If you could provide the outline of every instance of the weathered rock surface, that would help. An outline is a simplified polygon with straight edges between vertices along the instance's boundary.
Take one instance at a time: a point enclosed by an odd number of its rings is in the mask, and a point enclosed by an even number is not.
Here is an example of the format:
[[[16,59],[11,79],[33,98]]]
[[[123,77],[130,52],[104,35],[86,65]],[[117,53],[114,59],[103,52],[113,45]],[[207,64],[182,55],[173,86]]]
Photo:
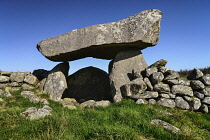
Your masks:
[[[24,81],[25,82],[32,85],[36,85],[38,82],[38,81],[37,77],[31,74],[29,74],[25,76]]]
[[[145,69],[145,76],[148,77],[153,73],[156,72],[158,72],[158,69],[155,67],[149,67]]]
[[[104,71],[100,69],[93,67],[88,67],[81,69],[76,72],[68,77],[67,79],[68,89],[68,94],[64,96],[71,98],[75,98],[77,100],[83,99],[88,100],[106,100],[111,99],[110,89],[109,78],[108,74]]]
[[[175,107],[175,103],[174,100],[165,98],[161,98],[160,101],[159,99],[157,103],[162,106],[166,107],[173,108]]]
[[[204,89],[205,87],[203,83],[201,81],[197,80],[193,80],[190,82],[190,86],[193,87],[191,88],[196,90],[197,89]]]
[[[188,86],[178,85],[173,85],[171,89],[171,92],[174,94],[185,96],[185,95],[189,96],[193,96],[193,92],[192,88]]]
[[[130,96],[131,98],[138,99],[146,99],[157,98],[158,96],[158,92],[150,91],[145,91],[141,94],[137,94]]]
[[[202,105],[200,99],[196,98],[194,98],[193,103],[193,110],[198,110],[201,106]]]
[[[97,101],[95,105],[95,107],[108,107],[110,105],[110,101],[106,100],[100,100],[102,101]]]
[[[147,90],[152,91],[153,91],[153,87],[149,79],[149,78],[146,77],[142,80],[144,80],[144,82],[147,86]]]
[[[181,97],[176,97],[175,99],[176,107],[177,107],[184,110],[188,110],[190,107],[188,103],[189,102],[187,102]]]
[[[109,77],[110,80],[111,94],[114,101],[115,102],[120,102],[122,98],[122,96],[120,88],[124,85],[131,81],[133,76],[129,76],[132,75],[133,68],[134,69],[138,71],[141,71],[145,69],[148,66],[144,59],[144,58],[141,52],[137,49],[132,49],[128,50],[122,51],[118,53],[117,54],[113,62],[113,65],[109,67],[111,67],[111,71]]]
[[[198,79],[202,82],[204,82],[202,83],[206,86],[210,86],[210,74],[207,74],[203,76]]]
[[[144,99],[139,99],[134,103],[139,104],[148,104],[148,101]]]
[[[131,96],[137,94],[142,93],[147,89],[147,85],[144,83],[143,79],[139,78],[135,79],[127,84],[122,86],[121,88],[122,96],[126,97],[127,96]]]
[[[44,40],[37,44],[37,48],[44,56],[50,60],[55,61],[69,61],[76,60],[81,58],[90,57],[105,59],[113,59],[118,52],[130,47],[134,48],[138,48],[140,50],[144,49],[144,48],[156,45],[158,43],[160,27],[160,23],[162,12],[158,10],[155,9],[143,11],[135,15],[121,21],[104,24],[95,25],[84,28],[79,29],[57,36]]]
[[[155,72],[151,74],[150,78],[151,84],[152,82],[153,86],[159,83],[164,79],[164,75],[160,72]]]
[[[0,74],[0,83],[4,83],[9,82],[10,78],[6,76],[1,76]]]
[[[69,68],[69,63],[67,62],[63,62],[65,63],[61,63],[57,65],[51,70],[49,75],[48,76],[44,86],[44,91],[42,92],[49,94],[50,98],[51,99],[57,101],[59,101],[61,98],[63,94],[65,94],[66,91],[67,93],[67,85],[66,78],[68,74]]]
[[[194,68],[192,72],[188,75],[187,79],[190,80],[197,80],[199,78],[203,76],[202,70],[201,72],[198,68]]]
[[[15,82],[19,82],[17,83],[23,82],[25,77],[27,73],[25,72],[13,72],[10,77],[10,81]]]
[[[202,101],[202,103],[204,103],[208,105],[210,105],[210,97],[205,97]]]
[[[166,71],[164,74],[164,78],[165,76],[164,80],[169,80],[176,79],[180,77],[178,72],[171,70]]]
[[[157,61],[148,67],[154,67],[158,68],[165,67],[165,65],[166,65],[168,61],[163,59],[161,59]]]
[[[162,94],[166,93],[169,93],[170,92],[170,88],[168,84],[158,83],[160,84],[156,84],[154,87],[154,91],[156,91],[160,93],[164,93]]]
[[[35,107],[31,107],[29,108],[25,111],[21,113],[21,115],[31,120],[37,119],[47,116],[51,115],[51,113],[49,113],[53,110],[49,107],[44,106],[46,107],[45,108],[43,107],[44,108],[39,108],[39,109]]]
[[[164,121],[158,119],[154,119],[153,121],[152,119],[150,123],[153,125],[157,125],[155,126],[161,127],[168,131],[170,131],[177,134],[178,133],[180,133],[180,129]]]
[[[40,102],[40,98],[36,95],[35,96],[34,92],[30,91],[23,91],[21,92],[21,96],[22,96],[29,99],[32,103],[36,103]]]

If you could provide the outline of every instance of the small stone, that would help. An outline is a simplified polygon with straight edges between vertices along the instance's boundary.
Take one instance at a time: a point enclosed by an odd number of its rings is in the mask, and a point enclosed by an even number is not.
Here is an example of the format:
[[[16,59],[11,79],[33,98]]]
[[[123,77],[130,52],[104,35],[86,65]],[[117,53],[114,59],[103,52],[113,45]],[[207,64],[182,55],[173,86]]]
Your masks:
[[[136,102],[136,104],[149,104],[147,103],[149,102],[144,99],[138,99]]]
[[[51,112],[53,110],[50,106],[46,105],[45,106],[44,104],[43,109],[45,109]]]
[[[202,103],[209,105],[210,105],[210,97],[205,97],[202,101]]]
[[[131,98],[138,99],[146,99],[157,98],[158,96],[158,92],[150,91],[146,91],[141,94],[137,94],[130,96]]]
[[[103,101],[97,101],[95,105],[97,107],[108,107],[110,105],[110,101],[106,100],[101,100]]]
[[[164,121],[158,119],[154,119],[153,121],[152,119],[150,123],[153,125],[164,128],[165,130],[170,131],[176,134],[180,133],[180,129]]]
[[[153,87],[149,79],[150,78],[145,77],[143,80],[144,82],[147,86],[147,90],[152,91],[153,91]]]
[[[38,96],[33,93],[35,92],[29,91],[23,91],[21,92],[21,96],[22,96],[29,99],[32,103],[36,103],[40,102],[40,100]]]
[[[198,110],[201,106],[201,102],[200,99],[196,98],[194,98],[193,103],[193,108],[194,110]]]
[[[149,105],[153,105],[157,103],[155,99],[149,99],[148,102]]]
[[[78,105],[78,102],[73,98],[64,98],[61,102],[62,106],[71,105],[71,106]]]
[[[154,67],[158,68],[165,67],[165,65],[166,65],[168,61],[163,59],[161,59],[157,61],[148,67]]]
[[[175,99],[176,107],[180,108],[181,109],[186,110],[190,109],[190,107],[188,103],[189,102],[187,102],[181,97],[176,97]]]
[[[159,70],[155,67],[149,67],[145,69],[145,76],[148,77],[153,73],[158,71]]]
[[[23,83],[25,84],[22,85],[22,89],[25,90],[33,90],[35,87],[31,85]]]
[[[171,99],[164,98],[160,98],[157,103],[162,106],[172,108],[176,107],[175,106],[175,101]]]
[[[203,83],[201,81],[197,80],[193,80],[190,82],[190,87],[191,85],[192,89],[198,90],[196,89],[204,89],[205,87]]]
[[[193,70],[187,77],[188,80],[196,80],[203,76],[203,74],[199,69],[195,68]]]
[[[10,78],[9,77],[0,75],[0,83],[5,83],[9,82]]]
[[[42,108],[39,108],[39,109],[35,107],[31,107],[29,108],[25,111],[21,113],[21,115],[31,120],[37,119],[47,116],[51,115],[50,111],[46,109]]]
[[[193,93],[195,97],[199,98],[200,99],[204,99],[204,94],[200,93],[202,92],[194,91],[194,93]]]
[[[164,79],[164,75],[160,72],[155,72],[151,74],[150,79],[151,83],[154,85],[158,84]]]
[[[173,85],[171,89],[171,91],[174,95],[175,94],[183,96],[187,95],[188,96],[193,96],[193,92],[192,88],[188,86],[178,85]]]
[[[62,107],[65,107],[69,109],[70,110],[77,110],[77,107],[73,105],[65,105]]]
[[[49,105],[49,102],[45,99],[41,99],[41,101],[40,102],[44,105]]]
[[[156,84],[154,87],[154,91],[158,91],[156,92],[164,94],[166,93],[169,93],[170,92],[170,88],[168,84],[158,83],[160,84]]]
[[[81,109],[82,108],[87,108],[85,107],[90,108],[95,107],[96,103],[94,100],[89,100],[87,101],[86,101],[80,104]]]
[[[210,86],[210,74],[207,74],[203,76],[198,79],[206,86]]]
[[[206,113],[210,112],[209,111],[209,107],[205,104],[202,104],[200,108],[200,111]]]

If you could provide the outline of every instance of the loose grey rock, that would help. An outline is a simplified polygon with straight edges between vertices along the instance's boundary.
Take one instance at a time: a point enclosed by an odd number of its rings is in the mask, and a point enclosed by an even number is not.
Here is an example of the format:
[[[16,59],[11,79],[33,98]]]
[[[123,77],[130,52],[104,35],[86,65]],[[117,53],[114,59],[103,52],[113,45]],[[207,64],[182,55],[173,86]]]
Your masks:
[[[70,110],[77,110],[77,107],[73,105],[65,105],[62,107],[65,107],[69,109]]]
[[[148,102],[149,105],[153,105],[156,104],[156,100],[154,99],[149,99]]]
[[[45,99],[41,99],[40,102],[44,105],[49,105],[49,102]]]
[[[78,101],[81,99],[90,100],[98,100],[96,101],[103,100],[110,100],[112,97],[110,93],[110,89],[109,76],[106,72],[100,69],[93,67],[88,67],[81,69],[69,76],[68,75],[67,82],[69,88],[68,89],[68,94],[63,97],[74,98]]]
[[[197,80],[193,80],[190,82],[190,87],[191,85],[192,89],[198,90],[196,89],[204,89],[205,87],[203,83],[201,81]]]
[[[160,72],[164,74],[166,71],[171,70],[168,68],[164,67],[160,67],[158,70],[158,72]]]
[[[135,69],[132,70],[133,79],[139,78],[143,79],[142,74],[141,76],[141,71],[139,71]]]
[[[164,121],[158,119],[154,119],[153,121],[152,119],[150,123],[153,125],[164,128],[165,130],[170,131],[176,134],[180,133],[180,129]]]
[[[61,102],[62,106],[71,105],[71,106],[78,105],[78,102],[73,98],[64,98]]]
[[[30,91],[23,91],[21,92],[21,96],[22,96],[29,99],[32,103],[39,103],[40,102],[40,98],[36,95],[35,96],[34,92]]]
[[[173,85],[171,89],[171,92],[174,94],[185,96],[185,95],[189,96],[193,96],[193,92],[192,88],[188,86],[178,85]]]
[[[158,69],[155,67],[149,67],[145,69],[145,76],[148,77],[153,73],[156,72],[158,72]]]
[[[166,65],[168,61],[163,59],[161,59],[157,61],[148,67],[154,67],[158,68],[165,67],[165,65]]]
[[[203,89],[198,92],[200,92],[206,96],[210,97],[210,87]]]
[[[95,107],[108,107],[110,105],[110,101],[106,100],[101,100],[103,101],[98,101],[95,103]]]
[[[169,116],[174,115],[172,113],[165,111],[159,111],[159,113],[166,115],[171,115]]]
[[[1,71],[1,75],[10,77],[10,75],[14,72],[5,71]]]
[[[169,70],[164,73],[164,78],[165,76],[164,80],[168,80],[177,79],[180,77],[179,73],[172,70]]]
[[[51,70],[49,75],[48,76],[44,86],[44,90],[43,92],[48,94],[51,97],[49,98],[55,101],[59,101],[64,93],[65,95],[67,91],[67,85],[66,78],[68,74],[69,68],[69,63],[67,62],[63,62],[65,63],[61,63],[57,65]]]
[[[38,82],[38,81],[37,77],[31,74],[29,74],[25,76],[24,81],[25,82],[27,83],[35,86]]]
[[[164,75],[160,72],[155,72],[151,74],[150,79],[150,80],[153,86],[154,85],[158,84],[164,79]]]
[[[89,101],[86,101],[80,104],[80,107],[83,108],[91,108],[96,106],[96,101],[92,100],[87,100]]]
[[[189,102],[187,102],[181,97],[176,97],[175,99],[176,107],[180,108],[181,109],[186,110],[190,109],[190,107],[188,103]]]
[[[186,81],[178,79],[171,79],[163,81],[171,85],[179,85],[190,86],[190,81]]]
[[[9,82],[10,78],[9,77],[0,75],[0,83],[4,83]]]
[[[144,79],[138,78],[121,87],[121,92],[124,97],[129,96],[130,96],[142,93],[147,89],[147,87],[143,80]]]
[[[22,85],[17,82],[14,82],[10,83],[10,86],[13,87],[20,87],[18,86]]]
[[[104,24],[95,25],[84,28],[79,29],[57,36],[44,40],[37,44],[37,48],[44,56],[50,60],[55,61],[70,61],[79,59],[87,57],[91,57],[105,59],[113,59],[117,53],[123,50],[131,48],[137,48],[139,51],[147,47],[153,46],[158,43],[160,27],[160,21],[162,17],[162,12],[155,9],[149,10],[143,11],[135,15],[121,21]]]
[[[39,108],[39,109],[35,107],[31,107],[29,108],[25,111],[21,113],[21,115],[31,120],[37,119],[47,116],[51,115],[50,111],[46,109],[42,108]]]
[[[202,105],[200,99],[196,98],[194,98],[193,103],[193,110],[199,110],[199,109],[201,106]]]
[[[206,86],[210,86],[210,74],[207,74],[203,76],[198,79]]]
[[[162,106],[172,108],[176,107],[175,106],[175,101],[171,99],[164,98],[160,98],[157,103]]]
[[[204,94],[200,93],[202,92],[194,91],[194,93],[193,93],[195,97],[199,98],[200,99],[204,99]]]
[[[136,102],[136,104],[149,104],[147,103],[149,102],[144,99],[138,99]]]
[[[161,93],[163,94],[166,93],[170,93],[170,88],[168,84],[158,83],[160,84],[156,84],[154,87],[154,91],[158,91],[156,92]]]
[[[210,105],[210,97],[205,97],[202,101],[202,103],[209,105]]]
[[[128,50],[122,51],[118,53],[117,54],[113,62],[113,65],[109,67],[111,67],[111,71],[109,77],[110,80],[111,94],[114,102],[120,102],[122,99],[121,87],[129,82],[131,77],[127,76],[130,74],[132,75],[132,70],[135,69],[139,71],[141,71],[145,69],[148,65],[147,65],[141,52],[137,49],[132,49]]]
[[[169,94],[159,94],[159,97],[166,98],[170,99],[171,98]]]
[[[35,87],[31,85],[27,84],[25,84],[25,83],[21,86],[23,90],[31,90],[35,89]]]
[[[196,80],[203,76],[202,70],[201,72],[198,68],[194,68],[193,70],[187,77],[188,80]]]
[[[52,111],[54,110],[49,106],[48,105],[44,105],[42,108],[47,110],[51,112]]]
[[[27,73],[28,72],[13,72],[10,77],[10,81],[14,82],[18,82],[19,83],[23,82],[25,77]]]
[[[153,87],[149,79],[149,78],[146,77],[142,80],[144,80],[144,82],[147,86],[147,90],[152,91],[153,91]]]
[[[210,112],[209,111],[209,107],[205,104],[202,104],[200,108],[200,111],[206,113]]]
[[[150,91],[145,91],[141,94],[137,94],[130,96],[131,98],[138,99],[146,99],[157,98],[158,96],[158,92]]]

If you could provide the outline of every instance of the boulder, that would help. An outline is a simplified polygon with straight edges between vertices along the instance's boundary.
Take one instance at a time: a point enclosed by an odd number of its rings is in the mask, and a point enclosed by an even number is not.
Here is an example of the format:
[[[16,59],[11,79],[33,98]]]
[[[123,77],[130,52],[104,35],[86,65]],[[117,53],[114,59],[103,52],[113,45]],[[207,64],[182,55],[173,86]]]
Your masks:
[[[171,92],[174,94],[183,96],[187,95],[188,96],[193,96],[193,92],[192,88],[188,86],[178,85],[173,85],[171,89]]]
[[[27,83],[35,86],[38,82],[38,81],[37,77],[31,74],[29,74],[25,76],[24,81],[25,82]]]
[[[8,76],[4,76],[0,75],[0,83],[5,83],[9,82],[10,78]]]
[[[209,112],[209,108],[206,104],[202,104],[199,110],[202,112],[207,113]]]
[[[12,82],[16,82],[20,83],[24,81],[24,79],[27,74],[27,72],[13,72],[10,77],[10,81]]]
[[[210,86],[210,74],[207,74],[203,76],[198,79],[202,82],[204,82],[202,83],[206,86]]]
[[[204,99],[204,94],[200,93],[202,92],[194,91],[194,93],[193,93],[195,97],[199,98],[200,99]]]
[[[194,98],[193,102],[192,106],[193,104],[193,110],[198,110],[201,106],[202,105],[200,99],[196,98]]]
[[[175,99],[176,107],[180,108],[181,109],[186,110],[190,109],[190,107],[188,103],[189,102],[187,102],[181,97],[176,97]]]
[[[113,65],[111,67],[111,71],[109,77],[110,80],[111,94],[114,102],[119,102],[122,100],[122,96],[120,88],[124,85],[128,83],[132,80],[133,80],[131,74],[132,76],[132,70],[134,69],[138,71],[141,71],[145,69],[148,65],[147,65],[141,52],[137,49],[132,49],[128,50],[125,50],[118,53],[113,61]]]
[[[90,100],[86,101],[80,104],[80,107],[83,108],[91,108],[95,107],[96,103],[97,102],[93,100]]]
[[[150,91],[145,91],[141,94],[137,94],[130,96],[131,98],[138,99],[146,99],[157,98],[158,96],[158,92]]]
[[[164,67],[160,67],[158,70],[158,72],[160,72],[164,74],[165,72],[169,70],[169,68]]]
[[[0,71],[1,75],[10,77],[10,75],[14,72],[5,71],[1,71],[1,73]]]
[[[153,8],[152,10],[147,10],[139,13],[126,19],[116,22],[111,22],[111,23],[95,25],[84,28],[79,29],[57,36],[44,40],[37,44],[37,48],[44,56],[50,60],[55,61],[70,61],[79,59],[87,57],[91,57],[105,59],[113,59],[117,53],[125,49],[130,48],[138,48],[139,51],[147,47],[153,46],[158,43],[160,27],[160,21],[162,17],[162,12]]]
[[[149,105],[153,105],[156,104],[156,100],[154,99],[149,99],[148,102]]]
[[[153,125],[164,128],[165,130],[170,131],[173,133],[177,134],[180,133],[180,129],[164,121],[158,119],[154,119],[153,121],[152,119],[150,123]]]
[[[29,99],[32,103],[39,103],[40,102],[40,98],[36,95],[35,96],[34,92],[30,91],[23,91],[21,92],[21,96],[22,96]]]
[[[205,97],[202,101],[202,103],[209,105],[210,105],[210,97]]]
[[[190,86],[190,81],[187,81],[179,79],[171,79],[163,81],[171,85],[179,85]]]
[[[190,87],[191,85],[192,89],[196,90],[200,89],[204,89],[205,87],[203,83],[201,81],[197,80],[193,80],[190,82]]]
[[[148,77],[153,73],[156,72],[158,72],[158,69],[155,67],[149,67],[147,68],[146,68],[144,72],[145,72],[145,76]]]
[[[139,99],[134,103],[139,104],[148,104],[148,101],[144,99]]]
[[[64,107],[68,105],[75,106],[73,105],[78,105],[78,102],[73,98],[64,98],[61,102],[62,106]]]
[[[155,72],[151,74],[150,79],[151,82],[153,86],[160,83],[164,78],[164,75],[160,72]]]
[[[162,106],[172,108],[176,107],[175,106],[175,101],[171,99],[164,98],[160,98],[157,103]]]
[[[157,61],[148,67],[154,67],[158,68],[165,67],[165,65],[166,65],[168,61],[163,59],[161,59]]]
[[[106,100],[100,100],[102,101],[97,101],[95,105],[95,107],[108,107],[110,105],[110,101]]]
[[[135,95],[141,93],[143,93],[147,88],[147,86],[144,82],[142,78],[138,78],[134,80],[125,85],[122,86],[121,89],[122,96],[127,97],[125,96],[130,96]]]
[[[133,79],[139,78],[143,79],[142,74],[141,76],[141,71],[139,71],[135,69],[132,70]]]
[[[68,74],[69,68],[69,63],[67,62],[63,62],[65,63],[61,63],[55,66],[50,72],[48,76],[44,86],[44,90],[43,92],[48,94],[52,100],[58,101],[62,98],[63,94],[65,94],[67,91],[67,85],[66,78]]]
[[[110,90],[109,78],[108,74],[104,71],[100,69],[93,67],[88,67],[81,69],[76,72],[68,77],[67,79],[68,89],[68,94],[64,96],[70,98],[75,98],[78,102],[80,99],[91,100],[98,100],[96,101],[102,100],[106,100],[111,99]]]
[[[164,78],[165,76],[164,80],[167,80],[178,79],[180,76],[178,72],[171,70],[166,71],[164,74]]]
[[[203,75],[202,71],[197,68],[194,68],[193,70],[187,77],[188,80],[196,80],[203,76]]]
[[[146,77],[142,80],[144,80],[144,82],[147,86],[147,90],[152,91],[153,91],[153,87],[149,79],[149,78]]]
[[[163,94],[166,93],[170,93],[170,88],[168,84],[160,83],[158,85],[157,83],[154,87],[154,91],[156,91]]]

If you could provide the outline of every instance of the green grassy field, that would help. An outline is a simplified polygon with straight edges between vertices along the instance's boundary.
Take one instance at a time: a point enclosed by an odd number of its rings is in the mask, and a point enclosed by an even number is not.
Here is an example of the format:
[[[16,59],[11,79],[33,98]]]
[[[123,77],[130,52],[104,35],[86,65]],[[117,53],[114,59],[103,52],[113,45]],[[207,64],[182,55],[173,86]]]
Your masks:
[[[87,139],[96,140],[143,140],[147,139],[150,140],[154,139],[163,140],[185,140],[183,139],[192,140],[210,140],[210,114],[204,114],[167,108],[156,105],[151,106],[147,105],[136,105],[133,100],[123,100],[121,103],[113,104],[106,108],[92,108],[73,110],[69,110],[61,106],[60,103],[49,100],[51,108],[53,108],[52,115],[47,117],[36,120],[27,120],[19,114],[32,106],[41,108],[42,104],[36,104],[30,103],[30,101],[20,96],[20,92],[12,92],[13,97],[1,97],[6,101],[0,102],[0,139],[3,140],[89,140]],[[177,127],[181,130],[181,134],[174,134],[163,129],[151,125],[150,122],[153,119],[160,119],[169,123]],[[166,115],[160,111],[167,111],[173,115]],[[42,98],[47,98],[47,95],[38,95]]]

